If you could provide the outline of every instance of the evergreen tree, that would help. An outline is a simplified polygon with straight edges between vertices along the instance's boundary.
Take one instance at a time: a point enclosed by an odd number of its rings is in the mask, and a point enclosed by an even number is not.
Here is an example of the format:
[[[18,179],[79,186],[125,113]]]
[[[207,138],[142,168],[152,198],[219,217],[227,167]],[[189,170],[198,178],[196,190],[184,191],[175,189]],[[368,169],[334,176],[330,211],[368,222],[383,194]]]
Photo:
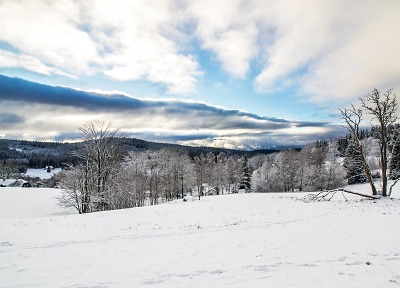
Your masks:
[[[345,157],[346,150],[349,142],[347,137],[342,137],[337,139],[338,149],[337,147],[338,151],[340,157]]]
[[[347,172],[348,184],[366,183],[367,179],[363,166],[362,157],[353,140],[350,140],[347,147],[345,157],[344,163],[344,167],[345,167]]]
[[[389,168],[389,178],[392,180],[398,179],[400,176],[400,138],[397,138],[393,145],[394,145],[393,149],[392,156]]]
[[[250,170],[248,165],[248,161],[247,157],[243,157],[242,159],[241,157],[241,167],[240,167],[242,174],[242,178],[240,184],[240,189],[244,189],[247,191],[245,192],[250,192],[251,188],[251,177]]]

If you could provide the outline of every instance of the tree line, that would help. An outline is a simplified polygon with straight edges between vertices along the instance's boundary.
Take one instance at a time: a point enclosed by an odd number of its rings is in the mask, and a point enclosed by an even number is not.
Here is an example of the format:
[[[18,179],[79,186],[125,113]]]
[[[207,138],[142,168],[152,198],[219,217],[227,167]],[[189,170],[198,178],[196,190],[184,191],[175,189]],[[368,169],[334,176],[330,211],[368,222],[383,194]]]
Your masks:
[[[210,152],[206,154],[202,153],[192,158],[184,149],[171,149],[151,150],[137,149],[130,151],[125,157],[117,142],[113,140],[119,130],[112,128],[111,124],[99,121],[90,121],[79,127],[84,139],[79,149],[73,152],[76,157],[80,159],[76,165],[72,165],[60,175],[60,183],[62,190],[62,195],[59,200],[61,205],[65,206],[74,207],[81,213],[127,208],[156,204],[175,199],[182,198],[187,194],[195,193],[198,198],[207,193],[220,194],[237,192],[241,189],[250,190],[250,173],[247,163],[247,158],[235,154],[229,155],[223,152],[216,154]]]
[[[391,89],[382,94],[377,89],[373,89],[371,93],[362,98],[357,106],[353,105],[349,108],[339,109],[344,123],[349,132],[347,136],[334,139],[330,141],[321,141],[305,146],[298,152],[294,150],[288,150],[273,154],[253,157],[251,161],[254,168],[252,183],[253,190],[258,192],[303,191],[314,191],[331,190],[347,184],[370,183],[372,195],[390,196],[394,186],[400,179],[400,125],[396,123],[397,119],[397,100]],[[366,117],[369,121],[370,127],[365,124]]]
[[[72,155],[80,160],[61,175],[61,185],[64,193],[60,200],[63,206],[74,206],[80,213],[151,205],[180,198],[192,193],[197,195],[233,193],[243,188],[245,191],[266,192],[313,191],[331,190],[349,184],[369,182],[373,196],[380,193],[384,196],[390,196],[393,187],[400,179],[400,127],[396,122],[397,101],[390,89],[382,95],[375,89],[361,100],[360,108],[352,107],[340,109],[342,119],[349,131],[349,135],[328,141],[320,141],[307,145],[299,150],[290,149],[267,155],[259,155],[249,158],[235,154],[210,152],[189,156],[187,151],[174,147],[156,150],[146,149],[133,149],[125,156],[118,141],[114,141],[117,131],[109,124],[99,121],[86,122],[80,129],[84,138],[82,143]],[[361,129],[363,117],[366,113],[370,115],[374,125],[366,129]],[[381,183],[381,192],[377,188],[377,178]],[[389,186],[389,179],[393,180]]]
[[[250,159],[251,165],[254,169],[251,184],[253,191],[258,192],[283,192],[306,191],[318,191],[335,189],[346,184],[346,171],[338,157],[338,146],[336,141],[333,140],[329,142],[321,141],[307,145],[299,151],[295,150],[287,150],[269,155],[262,155],[256,156]]]

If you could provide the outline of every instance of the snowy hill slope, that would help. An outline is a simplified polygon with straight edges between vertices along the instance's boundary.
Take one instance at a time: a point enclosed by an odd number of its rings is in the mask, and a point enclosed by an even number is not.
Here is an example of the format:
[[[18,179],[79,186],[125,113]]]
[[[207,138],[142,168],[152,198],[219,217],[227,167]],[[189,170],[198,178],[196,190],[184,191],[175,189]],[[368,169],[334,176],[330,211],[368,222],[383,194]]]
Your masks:
[[[340,197],[336,197],[330,202],[305,203],[296,199],[300,194],[241,194],[204,197],[199,201],[182,202],[177,201],[155,206],[80,215],[56,216],[19,219],[0,219],[0,287],[328,287],[397,287],[400,283],[400,230],[396,228],[400,220],[400,201],[387,199],[374,202],[353,197],[347,203]]]

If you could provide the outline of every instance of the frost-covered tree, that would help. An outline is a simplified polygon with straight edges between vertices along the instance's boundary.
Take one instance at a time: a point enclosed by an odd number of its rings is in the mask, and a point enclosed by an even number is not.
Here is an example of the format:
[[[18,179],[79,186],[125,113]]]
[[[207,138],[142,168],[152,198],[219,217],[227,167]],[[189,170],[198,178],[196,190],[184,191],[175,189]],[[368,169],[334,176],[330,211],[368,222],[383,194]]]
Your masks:
[[[77,128],[81,131],[83,140],[79,149],[73,153],[80,159],[77,168],[82,175],[83,181],[80,192],[83,196],[82,201],[83,201],[81,214],[95,211],[112,209],[111,200],[112,193],[111,186],[115,174],[118,170],[119,160],[119,151],[115,140],[115,136],[118,130],[111,127],[111,123],[107,123],[102,121],[89,121]],[[77,169],[73,169],[73,172],[67,171],[66,174],[75,173]],[[62,186],[69,187],[68,183],[61,183]],[[69,178],[68,175],[64,178],[65,182]]]
[[[215,172],[214,168],[215,164],[215,155],[210,152],[206,154],[201,154],[195,157],[194,160],[194,164],[195,180],[197,188],[197,190],[199,198],[203,195],[203,184],[207,183],[208,185],[212,186],[215,182]]]
[[[391,89],[382,95],[375,87],[372,92],[360,99],[361,107],[356,109],[353,104],[350,108],[338,109],[341,111],[342,117],[354,141],[355,145],[359,152],[362,159],[364,170],[372,191],[373,196],[378,194],[367,159],[365,155],[365,148],[361,141],[363,138],[360,128],[361,123],[364,112],[372,116],[372,123],[376,123],[377,126],[373,127],[373,136],[379,140],[379,160],[381,172],[382,186],[382,196],[388,196],[388,165],[390,161],[389,146],[390,135],[389,134],[390,127],[397,121],[397,109],[398,105],[397,100]]]
[[[364,153],[364,148],[362,144],[361,131],[360,127],[363,115],[363,111],[361,108],[357,108],[353,105],[350,106],[352,107],[348,108],[339,109],[342,115],[342,119],[345,123],[345,127],[347,128],[350,133],[353,140],[354,146],[359,153],[364,171],[370,185],[371,189],[373,195],[377,195],[378,193],[374,182],[372,176],[372,174]]]
[[[394,144],[394,148],[393,146],[391,161],[389,167],[389,176],[391,180],[394,180],[399,178],[400,176],[400,138],[398,138]]]
[[[325,146],[321,146],[317,144],[314,144],[309,147],[310,150],[304,174],[305,174],[303,183],[304,191],[320,191],[326,189],[326,158],[327,154],[325,148]]]
[[[279,154],[280,157],[277,158],[281,172],[280,172],[284,186],[284,190],[288,192],[297,190],[297,185],[299,166],[299,152],[294,150],[287,150],[280,153]]]
[[[132,207],[145,205],[146,203],[152,205],[171,200],[183,197],[186,192],[191,191],[194,181],[193,164],[186,152],[177,150],[165,149],[160,150],[138,151],[130,151],[124,160],[122,165],[123,169],[118,183],[127,183],[123,185],[119,184],[123,189],[116,190],[127,191],[125,194],[129,201],[125,201]]]
[[[148,157],[146,152],[142,151],[130,151],[124,159],[120,175],[121,175],[120,180],[115,182],[120,184],[118,187],[118,191],[121,196],[122,200],[120,201],[124,204],[120,204],[126,207],[124,208],[142,206],[146,205],[146,192],[149,188],[149,176],[147,168],[147,163]]]
[[[282,182],[280,179],[278,166],[275,163],[278,153],[274,153],[261,157],[263,160],[263,164],[259,167],[255,169],[252,174],[251,183],[252,190],[255,192],[276,192],[283,191],[283,187]],[[260,157],[258,157],[257,161],[259,161]]]
[[[246,156],[242,157],[239,161],[240,161],[239,166],[241,178],[240,183],[240,189],[245,189],[246,192],[250,192],[251,190],[251,178],[250,169],[248,164],[248,160]]]
[[[389,178],[394,181],[393,182],[390,186],[389,191],[389,196],[391,195],[393,187],[394,187],[399,180],[400,182],[400,137],[397,137],[393,144],[392,156],[391,159],[389,167]]]
[[[189,157],[186,152],[175,150],[168,149],[164,149],[159,151],[160,155],[162,176],[162,182],[165,189],[164,194],[166,201],[167,201],[181,197],[183,198],[185,193],[191,188],[192,176],[193,171],[191,162]]]
[[[176,198],[181,195],[182,199],[186,193],[186,192],[190,192],[194,184],[194,166],[187,152],[181,151],[177,151],[174,158],[175,164],[174,162],[175,170],[175,178],[177,182],[177,188]]]
[[[394,124],[397,120],[397,114],[396,114],[398,105],[396,96],[392,93],[393,89],[389,89],[382,95],[378,89],[374,88],[371,93],[367,94],[364,98],[361,98],[362,106],[373,118],[373,120],[377,122],[377,139],[379,139],[380,155],[382,186],[382,196],[388,196],[388,164],[390,160],[388,148],[389,142],[389,136],[388,131],[390,126]]]
[[[335,189],[343,185],[345,178],[345,171],[340,162],[333,156],[327,157],[329,153],[338,154],[337,150],[334,151],[335,147],[328,148],[327,142],[323,142],[306,145],[301,151],[289,150],[282,151],[265,157],[262,166],[254,170],[252,176],[252,190],[258,192],[268,192],[311,191]],[[329,149],[333,150],[328,153]]]
[[[363,183],[367,182],[367,178],[365,174],[365,171],[363,167],[363,162],[361,155],[354,142],[350,141],[348,145],[345,153],[344,166],[346,170],[347,174],[348,184],[354,184]]]
[[[89,195],[86,194],[88,190],[84,188],[87,182],[84,171],[85,169],[82,165],[78,165],[74,167],[70,167],[70,169],[60,173],[60,178],[61,194],[58,200],[60,205],[64,207],[72,207],[76,209],[79,214],[86,213],[90,212],[90,207]]]
[[[227,176],[226,172],[227,166],[227,156],[225,152],[221,152],[217,155],[217,159],[215,171],[218,188],[218,193],[223,194],[227,189],[228,184],[227,183]]]
[[[240,181],[241,181],[243,175],[243,171],[241,169],[240,159],[237,155],[233,155],[228,158],[227,163],[226,174],[228,185],[228,192],[231,193],[237,193],[240,185]]]
[[[336,158],[331,161],[325,163],[325,179],[324,183],[326,184],[325,189],[326,190],[330,190],[335,189],[339,187],[341,187],[346,184],[346,171],[344,167],[338,162]]]

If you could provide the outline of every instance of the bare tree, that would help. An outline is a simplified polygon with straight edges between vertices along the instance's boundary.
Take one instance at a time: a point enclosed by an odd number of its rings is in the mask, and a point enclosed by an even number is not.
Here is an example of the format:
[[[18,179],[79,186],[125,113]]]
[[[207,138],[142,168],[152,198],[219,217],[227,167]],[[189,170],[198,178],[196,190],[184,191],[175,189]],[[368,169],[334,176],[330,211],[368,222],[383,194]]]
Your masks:
[[[364,170],[371,188],[373,195],[378,195],[377,190],[375,186],[368,163],[367,163],[363,149],[363,146],[360,137],[360,126],[362,119],[363,114],[363,110],[360,108],[357,109],[353,104],[350,108],[345,108],[339,109],[342,115],[342,119],[345,123],[347,128],[351,135],[354,140],[354,144],[357,150],[359,151]]]
[[[85,169],[81,166],[75,166],[66,171],[61,172],[60,184],[62,189],[60,197],[58,199],[60,206],[67,207],[72,207],[76,209],[80,214],[89,212],[89,209],[87,200],[88,198],[85,194],[86,192],[83,187],[85,182],[83,170]]]
[[[393,89],[386,90],[388,91],[382,95],[380,93],[375,87],[372,92],[360,99],[363,107],[373,118],[378,124],[378,132],[377,138],[379,139],[380,153],[381,170],[382,184],[382,196],[387,196],[388,182],[388,165],[389,161],[388,148],[388,130],[390,126],[394,124],[397,120],[397,115],[396,115],[398,104],[396,98],[394,94],[392,94]]]
[[[217,155],[216,172],[216,177],[218,188],[218,193],[224,194],[224,190],[226,190],[227,185],[227,179],[225,171],[226,171],[227,161],[227,157],[226,153],[222,152],[221,152]]]
[[[200,154],[194,158],[194,163],[195,179],[199,200],[200,200],[203,188],[202,184],[203,185],[206,178],[207,163],[207,159],[205,155],[204,154]]]
[[[174,158],[174,163],[177,183],[177,190],[176,199],[179,195],[178,191],[180,190],[180,194],[183,199],[184,197],[185,191],[191,191],[192,186],[194,182],[194,165],[191,161],[189,155],[185,152],[181,152],[177,151]]]
[[[69,177],[79,169],[80,177],[82,177],[82,182],[79,186],[80,191],[76,190],[77,185],[73,184],[73,191],[79,192],[81,204],[80,213],[87,213],[93,210],[107,210],[112,208],[110,196],[112,192],[111,183],[114,173],[118,170],[117,165],[119,162],[119,156],[117,144],[114,138],[118,130],[112,128],[111,123],[107,123],[102,121],[88,121],[78,128],[82,133],[83,142],[80,149],[74,152],[76,156],[80,159],[79,167],[66,172],[67,176],[64,179],[62,183],[66,188],[71,187]]]
[[[182,197],[184,197],[185,192],[191,191],[193,180],[193,164],[186,152],[173,149],[164,149],[160,150],[138,151],[131,151],[125,159],[123,164],[125,176],[130,178],[130,184],[127,184],[128,190],[133,191],[133,194],[139,196],[141,206],[144,202],[144,198],[147,190],[149,194],[148,199],[151,205],[157,204],[161,201],[168,201]]]
[[[299,168],[299,163],[298,158],[299,154],[297,151],[290,149],[291,150],[286,150],[279,153],[277,164],[279,165],[281,177],[284,185],[284,192],[294,191],[295,189],[297,179],[297,175]]]
[[[276,192],[283,191],[283,181],[281,181],[278,165],[276,163],[276,159],[279,153],[273,153],[275,154],[264,155],[261,157],[257,157],[256,161],[257,161],[258,168],[255,168],[252,175],[251,184],[253,191],[258,192]],[[261,165],[261,160],[263,162]]]
[[[344,186],[345,182],[346,171],[344,167],[338,163],[336,159],[332,159],[334,160],[330,162],[325,164],[326,179],[325,182],[325,190],[330,190],[339,187]]]
[[[242,178],[240,166],[240,159],[237,155],[233,155],[229,157],[228,158],[226,162],[226,176],[228,187],[228,193],[237,193],[238,191],[239,186],[241,178]]]
[[[124,160],[123,164],[123,168],[125,183],[123,188],[126,194],[127,201],[125,202],[130,203],[131,207],[140,206],[144,206],[146,201],[146,193],[149,189],[149,174],[147,168],[147,163],[148,157],[146,152],[138,151],[130,151]]]

